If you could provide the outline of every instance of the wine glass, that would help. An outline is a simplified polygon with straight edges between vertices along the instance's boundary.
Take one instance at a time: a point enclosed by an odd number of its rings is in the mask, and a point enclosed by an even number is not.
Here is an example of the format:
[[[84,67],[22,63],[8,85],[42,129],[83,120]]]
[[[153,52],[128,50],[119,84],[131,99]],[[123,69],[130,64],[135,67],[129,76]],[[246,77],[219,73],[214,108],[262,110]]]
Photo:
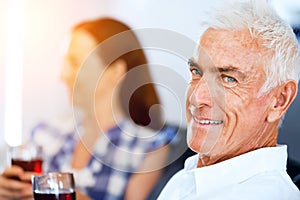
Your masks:
[[[9,152],[9,156],[11,160],[11,164],[13,165],[17,165],[23,168],[24,171],[29,171],[37,173],[42,173],[42,167],[43,161],[42,156],[43,150],[42,152],[42,147],[37,145],[33,143],[27,143],[18,146],[10,147]]]
[[[34,176],[33,175],[32,180],[34,199],[37,200],[75,200],[76,198],[75,187],[75,183],[74,178],[72,173],[64,172],[52,172],[39,176]]]

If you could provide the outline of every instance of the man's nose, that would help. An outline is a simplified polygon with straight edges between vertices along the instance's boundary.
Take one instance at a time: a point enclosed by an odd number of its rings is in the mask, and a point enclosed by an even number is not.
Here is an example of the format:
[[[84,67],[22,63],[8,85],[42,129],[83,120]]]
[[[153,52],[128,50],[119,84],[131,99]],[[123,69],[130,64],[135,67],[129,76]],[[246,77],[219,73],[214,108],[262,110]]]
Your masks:
[[[193,104],[195,107],[212,106],[212,97],[210,89],[211,88],[208,81],[203,77],[202,77],[196,85],[193,90],[191,94],[189,99],[191,104]]]

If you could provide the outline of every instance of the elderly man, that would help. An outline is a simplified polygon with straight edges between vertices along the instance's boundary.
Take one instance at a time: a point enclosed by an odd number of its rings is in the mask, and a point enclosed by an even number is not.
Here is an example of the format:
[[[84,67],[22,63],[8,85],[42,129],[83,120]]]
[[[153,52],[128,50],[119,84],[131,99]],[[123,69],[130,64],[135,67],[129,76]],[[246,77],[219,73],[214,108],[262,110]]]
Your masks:
[[[207,27],[200,39],[197,55],[189,60],[191,76],[186,99],[186,113],[188,126],[187,137],[188,146],[198,154],[187,159],[183,170],[174,175],[160,194],[159,199],[177,199],[230,200],[234,199],[243,200],[283,200],[287,199],[294,200],[300,199],[300,192],[291,180],[286,172],[287,147],[276,143],[278,132],[281,120],[297,94],[297,84],[299,77],[297,70],[299,58],[299,49],[297,41],[289,25],[280,19],[264,0],[235,1],[231,6],[228,2],[213,16],[206,23]]]

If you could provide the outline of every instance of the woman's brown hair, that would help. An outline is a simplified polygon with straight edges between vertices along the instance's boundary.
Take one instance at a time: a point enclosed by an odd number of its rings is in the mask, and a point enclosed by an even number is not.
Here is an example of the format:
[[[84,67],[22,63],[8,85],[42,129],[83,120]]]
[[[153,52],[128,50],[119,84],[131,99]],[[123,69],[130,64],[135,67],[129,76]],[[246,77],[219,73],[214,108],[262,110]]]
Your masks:
[[[100,18],[100,19],[82,22],[73,28],[73,31],[79,30],[83,30],[91,34],[99,46],[98,51],[102,61],[107,65],[109,65],[119,59],[125,60],[127,67],[127,72],[131,70],[134,73],[127,73],[126,74],[121,86],[120,97],[123,109],[128,116],[131,117],[134,122],[139,125],[148,126],[154,129],[157,129],[161,127],[161,114],[159,109],[155,109],[151,110],[151,118],[149,115],[150,107],[160,103],[150,75],[147,63],[147,59],[137,38],[133,31],[125,24],[112,18]]]

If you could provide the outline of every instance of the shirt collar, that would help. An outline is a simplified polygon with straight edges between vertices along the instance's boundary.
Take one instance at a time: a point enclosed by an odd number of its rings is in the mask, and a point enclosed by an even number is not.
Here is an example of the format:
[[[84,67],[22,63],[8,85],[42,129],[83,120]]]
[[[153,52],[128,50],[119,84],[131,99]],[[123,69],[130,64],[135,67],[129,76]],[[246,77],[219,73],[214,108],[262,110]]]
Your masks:
[[[186,160],[185,166],[185,170],[194,173],[194,176],[196,184],[197,195],[201,195],[213,192],[217,192],[218,190],[230,185],[241,183],[247,179],[252,177],[259,173],[275,170],[286,170],[287,150],[287,146],[285,145],[274,147],[269,147],[263,148],[249,152],[216,164],[209,166],[198,168],[197,169],[198,155],[193,156]]]

